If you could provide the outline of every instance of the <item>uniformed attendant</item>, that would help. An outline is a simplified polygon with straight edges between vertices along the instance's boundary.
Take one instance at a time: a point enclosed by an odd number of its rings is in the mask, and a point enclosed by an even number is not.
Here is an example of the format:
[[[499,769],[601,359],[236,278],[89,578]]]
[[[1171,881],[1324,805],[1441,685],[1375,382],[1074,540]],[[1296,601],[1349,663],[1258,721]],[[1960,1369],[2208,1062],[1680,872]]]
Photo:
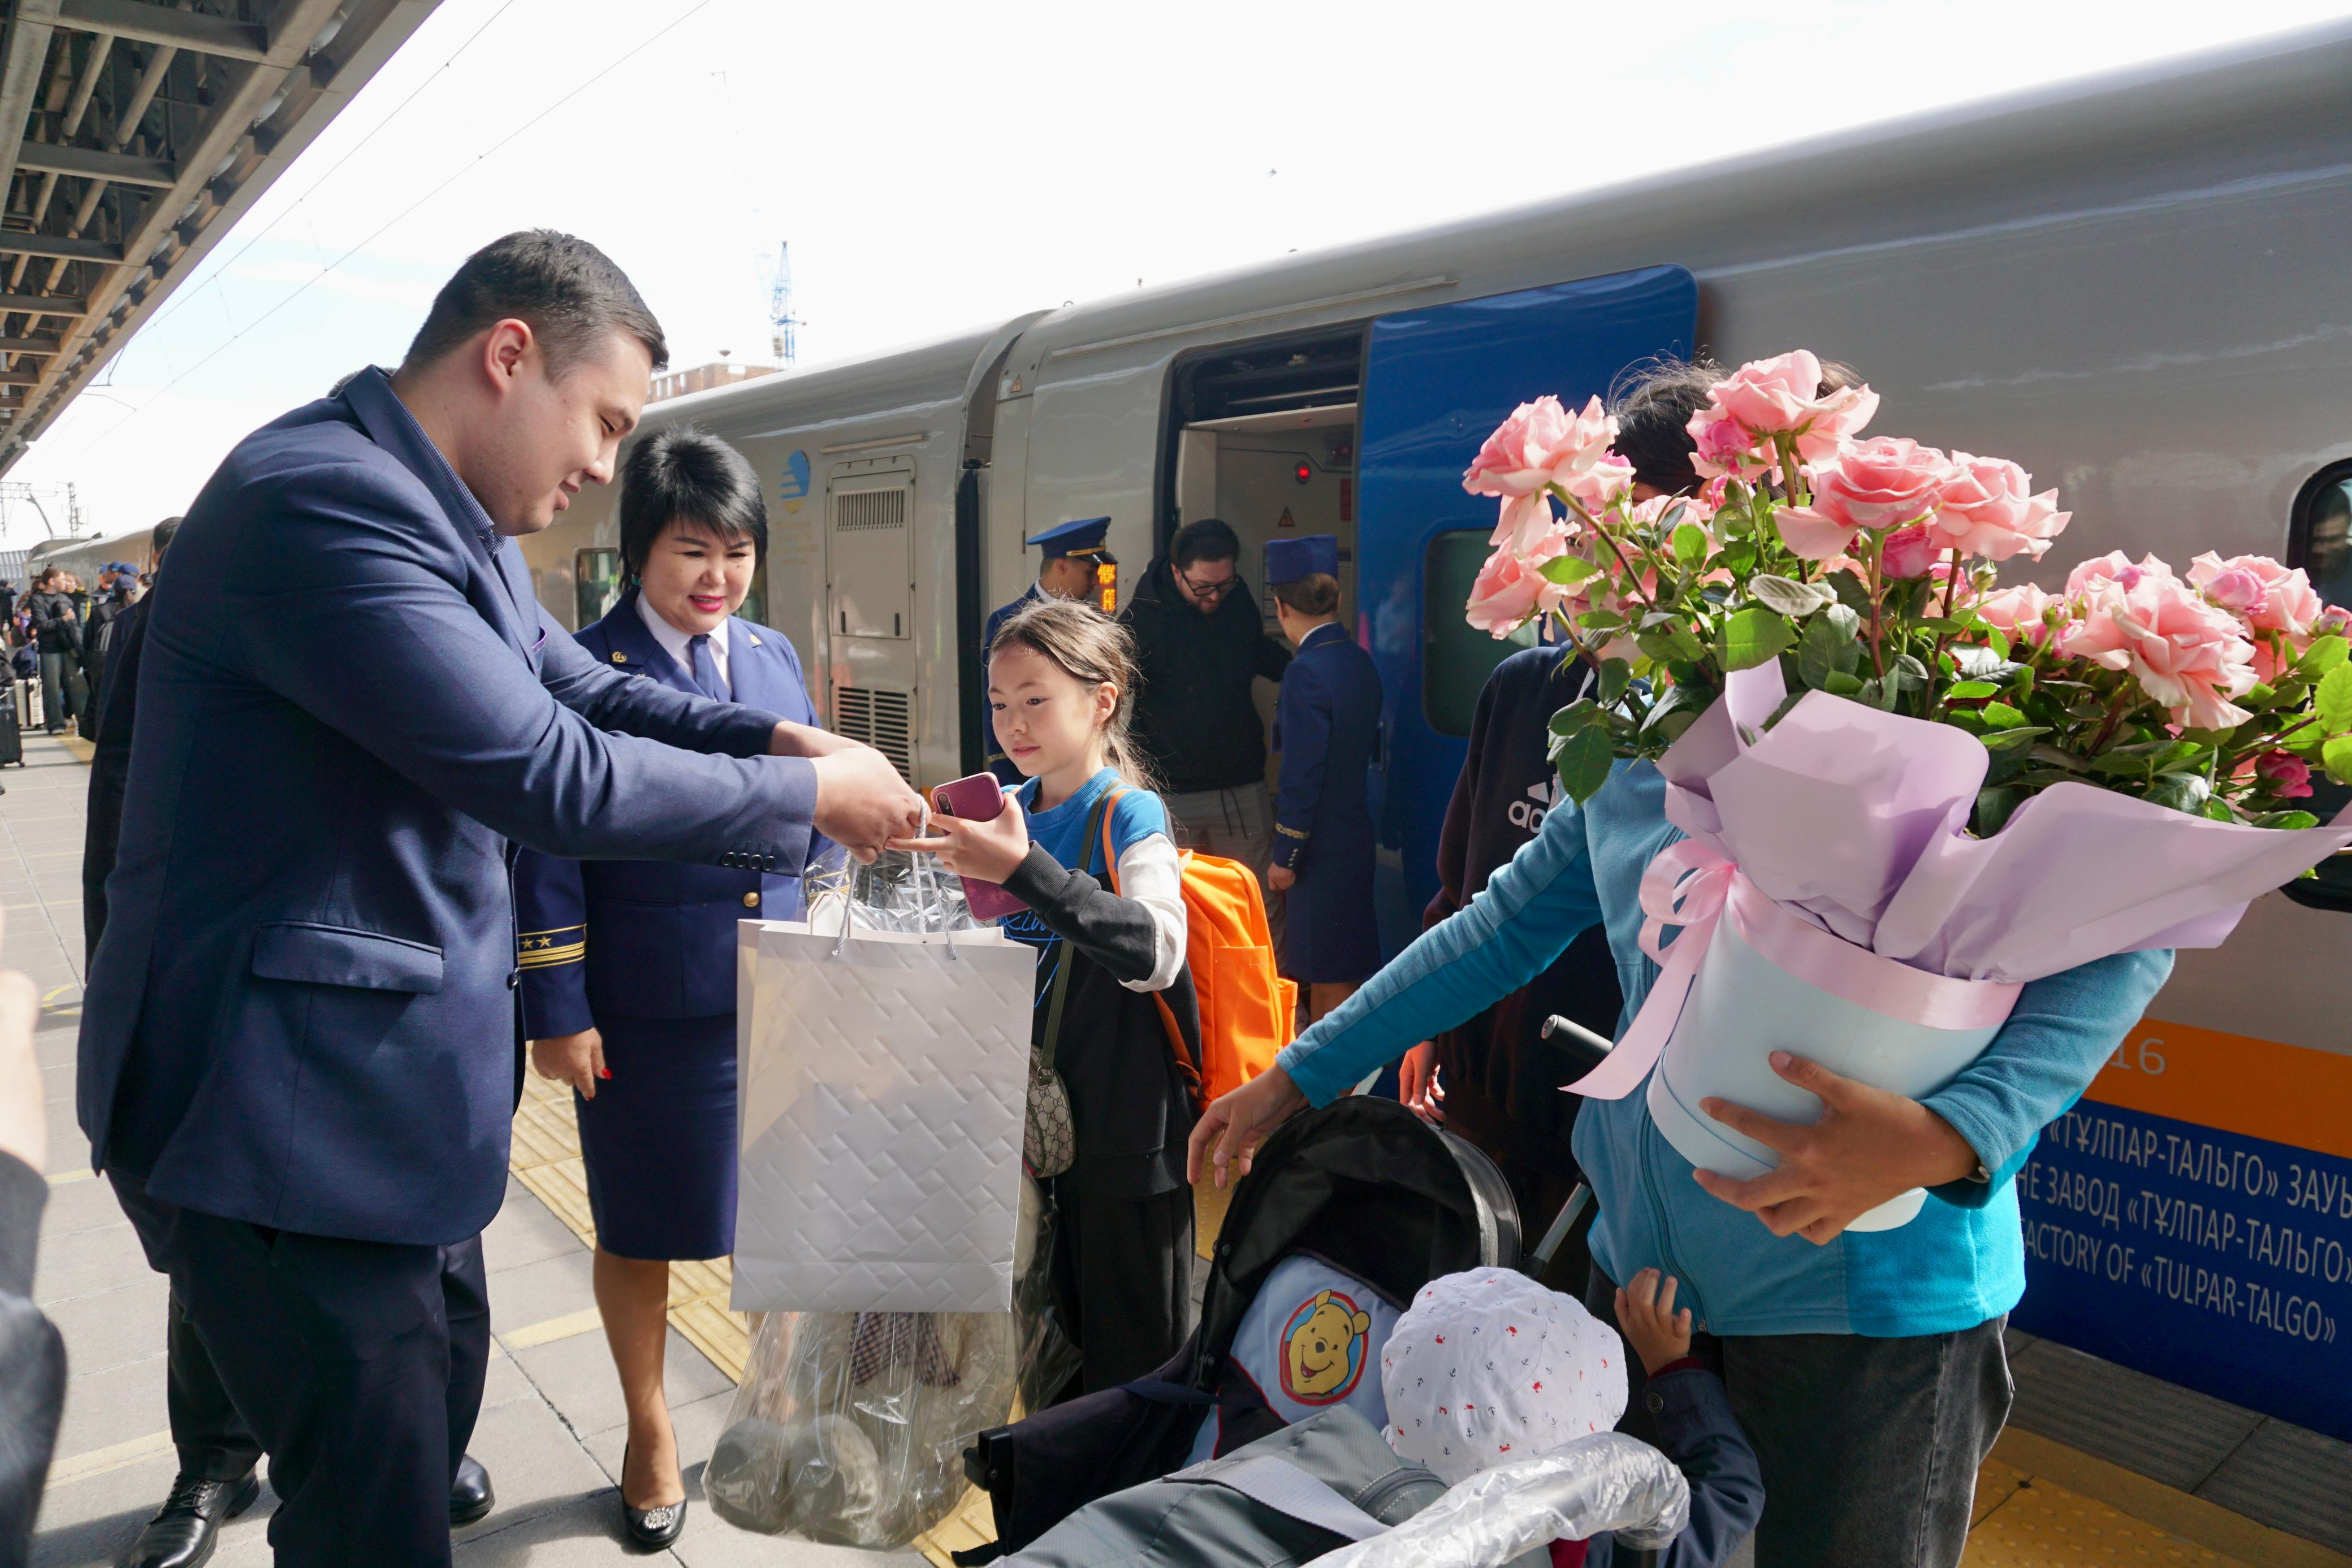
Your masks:
[[[1050,597],[1089,602],[1107,612],[1112,608],[1101,596],[1106,579],[1118,563],[1106,546],[1111,517],[1104,516],[1062,523],[1024,539],[1024,546],[1040,547],[1042,556],[1036,581],[1020,597],[989,614],[981,644],[983,650],[992,645],[998,631],[1014,613],[1029,604]],[[1024,778],[998,747],[992,725],[983,722],[981,727],[988,737],[987,767],[1003,786],[1017,787]],[[984,666],[981,686],[985,688]]]
[[[796,874],[655,860],[578,861],[524,852],[516,870],[523,999],[537,1071],[574,1088],[589,1198],[597,1233],[593,1289],[622,1385],[630,1429],[620,1487],[625,1531],[645,1548],[667,1546],[682,1530],[686,1498],[663,1386],[669,1262],[731,1254],[736,1204],[736,924],[742,917],[795,918],[802,904]],[[736,616],[768,542],[761,484],[747,460],[722,441],[688,427],[658,432],[635,447],[621,476],[620,546],[629,585],[612,611],[576,639],[599,663],[677,690],[759,706],[807,725],[815,722],[796,653],[784,635]]]
[[[1298,650],[1281,680],[1274,733],[1280,761],[1270,884],[1286,895],[1285,972],[1307,988],[1310,1022],[1339,1006],[1380,967],[1381,955],[1373,908],[1374,834],[1366,778],[1374,752],[1382,702],[1381,685],[1374,664],[1339,624],[1338,539],[1320,534],[1271,542],[1266,549],[1266,570],[1283,635]]]

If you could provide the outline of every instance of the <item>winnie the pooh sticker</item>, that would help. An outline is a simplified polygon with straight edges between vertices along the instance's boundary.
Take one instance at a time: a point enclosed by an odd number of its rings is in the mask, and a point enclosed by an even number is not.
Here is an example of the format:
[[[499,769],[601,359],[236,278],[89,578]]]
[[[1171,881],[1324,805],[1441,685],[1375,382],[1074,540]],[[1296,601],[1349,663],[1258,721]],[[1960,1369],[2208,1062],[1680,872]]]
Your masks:
[[[1341,1402],[1357,1387],[1366,1358],[1366,1336],[1373,1320],[1349,1296],[1324,1289],[1298,1307],[1285,1325],[1281,1337],[1285,1353],[1279,1375],[1284,1393],[1304,1405],[1322,1406]]]

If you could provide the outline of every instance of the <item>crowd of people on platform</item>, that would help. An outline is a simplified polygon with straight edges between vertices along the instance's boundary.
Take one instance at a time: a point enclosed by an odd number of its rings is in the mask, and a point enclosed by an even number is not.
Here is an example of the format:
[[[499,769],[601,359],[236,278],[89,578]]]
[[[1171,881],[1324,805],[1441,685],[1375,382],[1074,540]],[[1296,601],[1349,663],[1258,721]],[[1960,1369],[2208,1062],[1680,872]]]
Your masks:
[[[109,562],[99,570],[94,590],[84,585],[74,572],[52,566],[35,572],[27,591],[20,593],[14,582],[0,579],[0,639],[5,639],[11,677],[26,690],[18,704],[20,723],[37,711],[29,699],[32,687],[39,688],[38,714],[45,731],[52,736],[77,730],[85,739],[94,735],[108,662],[119,641],[113,623],[152,588],[153,570],[119,560]]]
[[[761,483],[741,454],[694,428],[666,428],[615,461],[666,353],[660,327],[621,271],[584,241],[538,230],[489,245],[450,278],[397,370],[370,369],[247,438],[188,515],[156,530],[157,593],[120,570],[91,782],[88,991],[78,1077],[81,1125],[153,1266],[169,1276],[170,1417],[182,1473],[126,1563],[193,1568],[268,1472],[279,1562],[446,1563],[451,1531],[492,1509],[492,1478],[467,1454],[490,1350],[481,1230],[499,1206],[522,1064],[573,1089],[595,1236],[594,1291],[628,1412],[618,1500],[627,1537],[650,1549],[678,1538],[688,1497],[663,1383],[669,1264],[728,1255],[736,1225],[736,921],[800,913],[803,875],[824,847],[921,853],[1020,900],[1004,931],[1038,950],[1033,1042],[1066,1082],[1073,1146],[1045,1185],[1058,1216],[1052,1293],[1084,1360],[1073,1393],[1151,1377],[1192,1332],[1195,1183],[1235,1177],[1273,1125],[1401,1061],[1401,1098],[1493,1156],[1534,1228],[1580,1179],[1599,1192],[1591,1245],[1554,1260],[1555,1307],[1635,1345],[1626,1429],[1749,1479],[1726,1491],[1685,1463],[1718,1515],[1675,1563],[1714,1563],[1762,1510],[1758,1563],[1956,1564],[1975,1473],[2008,1409],[2000,1337],[2018,1243],[1978,1220],[2074,1084],[1990,1085],[1969,1140],[1929,1107],[1791,1068],[1841,1113],[1763,1195],[1699,1186],[1625,1117],[1559,1092],[1576,1071],[1537,1027],[1554,1011],[1610,1034],[1657,973],[1637,945],[1639,873],[1671,840],[1654,769],[1635,764],[1582,810],[1551,791],[1543,722],[1583,681],[1541,647],[1502,660],[1480,698],[1423,936],[1384,969],[1372,907],[1381,677],[1343,612],[1341,540],[1283,537],[1263,557],[1272,623],[1243,578],[1239,536],[1219,518],[1189,520],[1124,591],[1100,517],[1043,530],[1036,585],[988,620],[983,673],[998,816],[937,816],[878,752],[820,730],[792,639],[740,614],[769,544]],[[1258,873],[1306,1030],[1260,1078],[1200,1109],[1198,1009],[1187,959],[1181,851],[1229,856]],[[584,485],[617,482],[625,592],[575,637],[540,609],[513,539],[548,526]],[[1713,372],[1668,365],[1613,400],[1640,495],[1695,489],[1686,423]],[[2118,1037],[2164,976],[2166,955],[2137,955],[2047,983],[2012,1027]],[[1696,1249],[1752,1260],[1753,1293],[1699,1324],[1675,1304],[1675,1260]],[[1847,1249],[1843,1221],[1922,1184],[1949,1212],[1897,1244]],[[46,573],[29,612],[48,680],[97,620]],[[1270,775],[1256,681],[1274,685]]]

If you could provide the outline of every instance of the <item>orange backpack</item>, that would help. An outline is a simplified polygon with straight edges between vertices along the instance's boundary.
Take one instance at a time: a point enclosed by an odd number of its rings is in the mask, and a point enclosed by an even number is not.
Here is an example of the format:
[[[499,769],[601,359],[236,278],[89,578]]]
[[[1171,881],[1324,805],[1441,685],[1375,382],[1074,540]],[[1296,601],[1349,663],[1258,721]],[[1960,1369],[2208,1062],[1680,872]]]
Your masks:
[[[1181,886],[1187,918],[1187,963],[1197,998],[1202,1051],[1200,1095],[1202,1106],[1272,1067],[1276,1053],[1294,1038],[1297,985],[1277,973],[1262,891],[1251,868],[1234,860],[1186,851],[1179,852]],[[1105,809],[1102,847],[1114,894],[1118,892],[1108,809]],[[1162,1013],[1180,1059],[1185,1051],[1163,1002]]]

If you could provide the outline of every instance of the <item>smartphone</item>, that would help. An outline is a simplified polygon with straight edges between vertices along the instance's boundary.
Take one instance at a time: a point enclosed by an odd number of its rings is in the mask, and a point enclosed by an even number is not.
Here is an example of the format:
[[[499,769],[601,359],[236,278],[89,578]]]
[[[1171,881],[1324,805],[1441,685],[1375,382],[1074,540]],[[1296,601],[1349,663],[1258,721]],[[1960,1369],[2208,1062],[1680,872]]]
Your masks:
[[[983,772],[940,785],[933,790],[933,810],[937,815],[960,817],[968,821],[992,821],[1003,812],[1004,799],[1001,785],[992,774]],[[996,883],[971,877],[960,877],[971,917],[976,921],[992,921],[1026,908],[1026,904]]]

